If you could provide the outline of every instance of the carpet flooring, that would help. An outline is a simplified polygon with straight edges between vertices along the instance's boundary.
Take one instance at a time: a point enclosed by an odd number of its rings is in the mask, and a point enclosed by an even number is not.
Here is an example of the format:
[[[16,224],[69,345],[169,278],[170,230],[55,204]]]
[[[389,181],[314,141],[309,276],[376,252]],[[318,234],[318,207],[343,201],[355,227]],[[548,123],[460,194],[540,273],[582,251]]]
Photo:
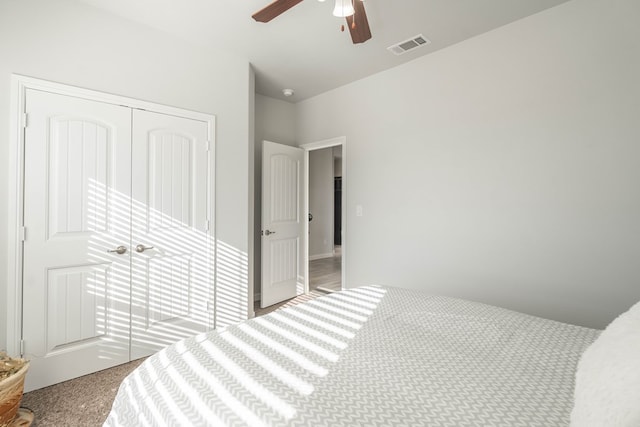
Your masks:
[[[21,406],[29,409],[34,412],[35,418],[32,426],[43,427],[81,427],[102,426],[109,412],[119,386],[123,379],[145,359],[140,359],[128,363],[24,394]]]

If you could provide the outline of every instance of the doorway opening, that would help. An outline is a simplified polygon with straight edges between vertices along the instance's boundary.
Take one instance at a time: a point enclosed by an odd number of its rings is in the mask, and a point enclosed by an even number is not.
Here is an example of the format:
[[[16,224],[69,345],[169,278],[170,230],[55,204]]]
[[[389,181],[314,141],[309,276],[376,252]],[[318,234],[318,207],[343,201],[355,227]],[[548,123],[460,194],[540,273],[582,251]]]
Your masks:
[[[305,252],[306,292],[334,292],[345,288],[344,256],[345,214],[344,204],[345,196],[344,188],[345,176],[345,137],[307,144],[301,146],[305,151],[305,202],[308,219],[306,226],[307,243]]]
[[[346,257],[346,211],[345,207],[346,193],[346,137],[340,137],[294,147],[263,140],[261,216],[261,281],[260,302],[254,306],[256,316],[266,314],[283,306],[290,306],[330,292],[346,288]],[[331,226],[320,241],[325,248],[310,256],[309,238],[310,232],[309,224],[315,221],[314,225],[319,223],[319,211],[313,212],[309,210],[310,196],[310,154],[325,149],[329,149],[325,154],[329,160],[323,171],[328,183],[328,194],[324,208],[329,207],[324,218]],[[274,214],[293,213],[285,218],[272,218]],[[310,276],[310,262],[314,263],[314,274]],[[317,266],[323,262],[333,264],[327,267]],[[310,287],[311,276],[320,277],[318,281],[314,280]],[[309,214],[314,215],[314,220],[309,221]],[[286,250],[279,250],[284,245],[288,245]],[[320,273],[316,274],[315,267],[319,267]],[[270,268],[275,265],[278,269]]]

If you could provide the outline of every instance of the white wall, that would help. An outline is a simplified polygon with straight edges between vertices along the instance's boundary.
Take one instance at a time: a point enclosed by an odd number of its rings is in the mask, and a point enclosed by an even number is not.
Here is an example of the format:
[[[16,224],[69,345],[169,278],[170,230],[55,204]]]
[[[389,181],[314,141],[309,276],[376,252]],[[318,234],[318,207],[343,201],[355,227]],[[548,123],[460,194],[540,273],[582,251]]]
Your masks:
[[[309,151],[309,212],[313,215],[313,219],[309,224],[309,260],[325,258],[333,255],[334,239],[333,231],[334,215],[334,192],[333,148]]]
[[[254,266],[254,290],[256,298],[260,292],[261,278],[261,209],[262,179],[262,141],[266,140],[291,146],[295,146],[295,105],[291,103],[262,95],[256,93],[255,98],[255,154],[254,159],[255,165],[254,188],[255,192],[254,215],[254,255],[255,259]]]
[[[15,73],[178,107],[215,114],[217,119],[216,142],[216,222],[219,252],[234,268],[218,274],[218,282],[225,298],[232,300],[248,293],[248,243],[253,237],[249,222],[249,178],[252,165],[249,161],[250,100],[253,96],[250,69],[247,59],[191,46],[154,30],[148,29],[72,0],[3,0],[0,5],[0,141],[0,200],[8,200],[10,74]],[[7,203],[0,203],[0,326],[0,349],[7,347],[5,334],[7,255],[14,248],[10,245]],[[247,315],[246,304],[242,302],[235,306],[225,306],[223,315],[230,320]]]
[[[297,104],[297,138],[300,144],[345,134],[348,142],[347,237],[349,248],[346,283],[348,287],[374,283],[411,288],[482,301],[554,319],[600,328],[640,298],[640,29],[638,0],[574,0],[411,62]],[[355,204],[363,205],[363,217],[355,217]]]
[[[342,146],[335,146],[334,148],[333,146],[334,164],[334,177],[341,177],[342,175]]]

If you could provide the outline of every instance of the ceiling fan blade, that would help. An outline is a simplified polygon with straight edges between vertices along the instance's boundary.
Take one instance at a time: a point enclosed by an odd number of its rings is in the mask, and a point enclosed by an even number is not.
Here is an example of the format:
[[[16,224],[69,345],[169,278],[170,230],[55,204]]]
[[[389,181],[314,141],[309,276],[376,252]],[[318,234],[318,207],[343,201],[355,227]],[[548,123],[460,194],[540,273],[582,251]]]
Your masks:
[[[362,43],[370,39],[372,36],[369,25],[364,6],[364,2],[359,0],[355,0],[353,4],[355,11],[354,15],[346,17],[346,19],[353,43],[355,44]],[[353,24],[355,19],[355,27]]]
[[[265,7],[252,15],[252,18],[258,22],[262,22],[266,23],[283,13],[294,6],[303,1],[304,0],[275,0],[270,4]]]

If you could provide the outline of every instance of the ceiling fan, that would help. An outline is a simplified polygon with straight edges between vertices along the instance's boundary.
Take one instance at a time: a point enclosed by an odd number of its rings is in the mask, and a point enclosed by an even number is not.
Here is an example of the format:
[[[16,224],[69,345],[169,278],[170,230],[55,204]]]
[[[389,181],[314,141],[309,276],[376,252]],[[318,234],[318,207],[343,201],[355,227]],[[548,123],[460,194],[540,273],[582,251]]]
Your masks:
[[[336,0],[335,7],[333,13],[336,16],[346,18],[347,24],[354,44],[362,43],[368,40],[372,37],[364,6],[363,0]],[[276,0],[252,15],[252,18],[258,22],[267,23],[304,0]],[[344,24],[341,29],[344,31]]]

